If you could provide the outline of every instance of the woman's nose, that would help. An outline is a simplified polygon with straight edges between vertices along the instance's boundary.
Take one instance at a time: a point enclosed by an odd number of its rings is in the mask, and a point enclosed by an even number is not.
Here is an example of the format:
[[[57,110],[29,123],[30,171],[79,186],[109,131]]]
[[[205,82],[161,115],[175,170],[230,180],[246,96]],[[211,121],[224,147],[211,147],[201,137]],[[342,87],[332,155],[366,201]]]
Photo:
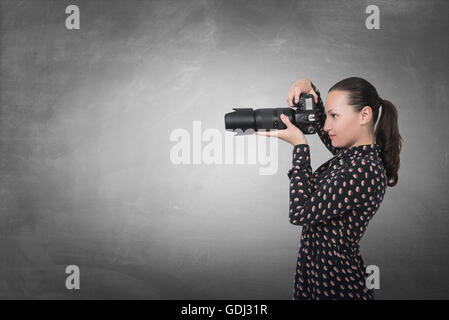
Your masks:
[[[329,132],[331,129],[331,128],[328,124],[327,120],[324,125],[323,131],[324,129],[325,132]]]

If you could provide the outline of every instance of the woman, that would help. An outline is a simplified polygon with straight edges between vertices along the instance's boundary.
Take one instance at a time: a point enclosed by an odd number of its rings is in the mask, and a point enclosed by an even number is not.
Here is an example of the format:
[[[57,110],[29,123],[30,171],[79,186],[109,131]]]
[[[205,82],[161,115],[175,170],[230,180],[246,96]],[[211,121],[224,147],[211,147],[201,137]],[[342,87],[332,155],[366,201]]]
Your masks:
[[[288,172],[290,183],[290,207],[289,220],[292,224],[303,226],[297,264],[293,299],[374,299],[374,290],[366,287],[366,267],[359,251],[359,241],[383,199],[387,186],[397,185],[400,160],[399,156],[402,144],[398,128],[397,111],[392,103],[380,98],[375,88],[366,80],[353,76],[337,83],[329,91],[324,108],[318,89],[307,79],[302,79],[294,83],[288,93],[287,103],[290,107],[298,102],[300,94],[307,93],[313,94],[317,109],[316,129],[322,141],[334,156],[312,173],[310,162],[310,149],[304,134],[283,115],[281,120],[286,124],[287,129],[267,132],[255,132],[260,135],[274,136],[293,144],[293,166]],[[374,130],[380,113],[380,118]]]

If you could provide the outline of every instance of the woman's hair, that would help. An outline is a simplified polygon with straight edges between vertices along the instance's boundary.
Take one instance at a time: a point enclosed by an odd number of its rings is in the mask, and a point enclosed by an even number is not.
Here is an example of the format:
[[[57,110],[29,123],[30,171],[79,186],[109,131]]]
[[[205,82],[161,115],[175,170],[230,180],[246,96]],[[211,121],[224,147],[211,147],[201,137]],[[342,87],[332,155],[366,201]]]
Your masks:
[[[386,170],[387,180],[387,185],[391,187],[396,185],[398,180],[398,172],[400,165],[400,153],[402,146],[402,138],[399,132],[398,119],[398,113],[395,107],[390,101],[380,98],[374,86],[365,79],[357,77],[350,77],[340,81],[330,88],[329,92],[333,90],[340,90],[348,92],[348,104],[354,107],[358,113],[366,106],[371,106],[373,115],[373,126],[376,122],[379,115],[379,109],[381,109],[381,116],[375,130],[376,143],[381,147],[381,155],[384,166]]]

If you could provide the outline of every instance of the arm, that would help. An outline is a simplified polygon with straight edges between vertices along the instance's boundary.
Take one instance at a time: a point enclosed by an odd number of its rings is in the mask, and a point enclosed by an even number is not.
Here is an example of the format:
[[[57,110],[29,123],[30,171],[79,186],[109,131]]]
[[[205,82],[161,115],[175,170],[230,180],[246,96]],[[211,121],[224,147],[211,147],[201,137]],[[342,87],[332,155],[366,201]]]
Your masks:
[[[317,117],[316,126],[317,132],[320,138],[329,151],[334,155],[335,155],[343,148],[339,148],[333,147],[330,139],[328,135],[324,130],[324,126],[326,118],[324,105],[322,100],[320,94],[319,90],[316,88],[312,82],[310,82],[313,89],[317,95],[318,97],[318,102],[316,105],[316,113]]]
[[[374,189],[372,184],[370,183],[371,179],[376,179],[376,175],[370,169],[370,163],[366,160],[360,160],[352,167],[343,169],[329,178],[321,185],[312,191],[310,161],[310,151],[308,145],[301,144],[294,147],[293,166],[288,173],[290,180],[290,195],[289,220],[291,224],[307,227],[314,224],[325,222],[361,206],[366,200],[362,199],[371,193],[367,189]]]

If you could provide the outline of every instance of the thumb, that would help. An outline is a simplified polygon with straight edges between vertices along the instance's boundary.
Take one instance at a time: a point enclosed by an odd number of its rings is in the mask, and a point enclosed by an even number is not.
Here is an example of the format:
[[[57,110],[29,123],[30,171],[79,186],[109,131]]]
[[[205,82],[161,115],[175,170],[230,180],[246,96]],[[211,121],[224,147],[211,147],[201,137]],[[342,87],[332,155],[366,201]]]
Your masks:
[[[292,127],[293,125],[289,119],[285,114],[281,114],[280,117],[282,121],[287,127],[288,128]]]
[[[314,90],[312,88],[311,92],[314,97],[315,104],[316,103],[318,103],[318,96]]]

